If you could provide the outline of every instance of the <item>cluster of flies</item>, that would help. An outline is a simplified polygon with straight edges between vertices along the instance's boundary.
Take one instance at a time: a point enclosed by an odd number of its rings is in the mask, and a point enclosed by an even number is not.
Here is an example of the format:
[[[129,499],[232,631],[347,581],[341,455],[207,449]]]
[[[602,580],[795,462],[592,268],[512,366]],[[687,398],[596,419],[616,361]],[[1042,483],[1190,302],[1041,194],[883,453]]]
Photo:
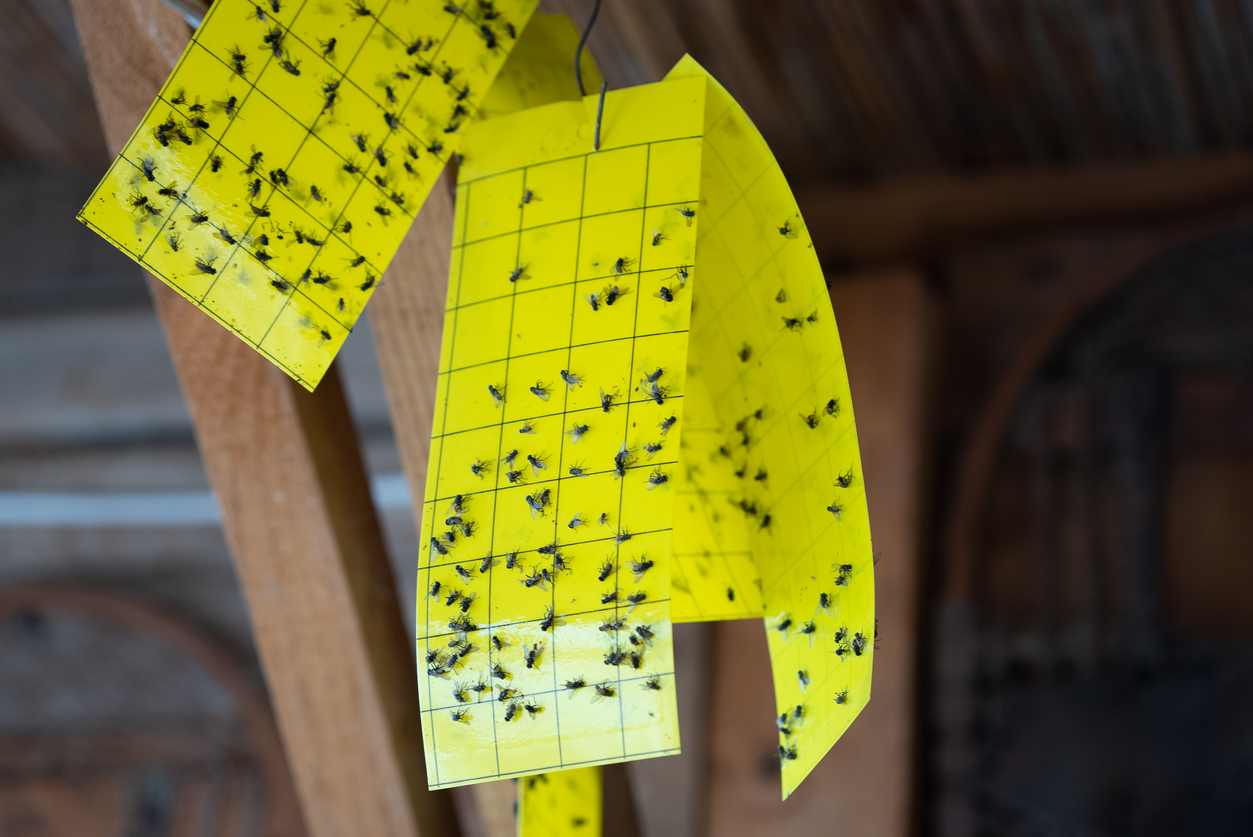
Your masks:
[[[526,482],[528,466],[532,477],[539,477],[549,469],[549,457],[543,453],[521,454],[518,449],[511,449],[499,460],[506,479],[511,486]],[[636,388],[659,405],[664,404],[670,390],[659,382],[666,372],[659,367],[642,378]],[[639,451],[624,442],[614,455],[611,470],[615,480],[625,478],[629,469],[638,463]],[[551,489],[545,488],[526,495],[525,500],[533,519],[544,517],[552,502]],[[607,414],[622,402],[617,391],[608,393],[602,388],[600,392],[600,410]],[[670,476],[657,466],[647,477],[647,491],[668,484]],[[484,480],[491,472],[493,464],[480,458],[469,463],[470,473]],[[506,402],[506,387],[502,384],[488,384],[487,389],[496,407],[503,408]],[[577,423],[565,432],[575,445],[593,429],[590,423]],[[567,466],[568,477],[584,478],[600,472],[588,469],[586,462],[581,461]],[[559,376],[570,391],[583,385],[584,378],[564,368]],[[545,402],[551,399],[551,386],[540,381],[528,388],[531,395]],[[664,448],[664,437],[652,442],[645,442],[641,447],[648,461]],[[430,543],[432,554],[446,555],[449,542],[433,537]],[[674,414],[658,423],[660,436],[665,437],[678,419]],[[525,421],[518,431],[524,435],[537,435],[536,421]],[[566,524],[570,529],[577,529],[589,523],[579,513]],[[603,512],[598,522],[605,524],[609,516]]]
[[[609,284],[604,289],[582,295],[593,312],[611,307],[631,291],[625,285]],[[674,302],[679,291],[685,287],[690,275],[690,266],[683,265],[671,274],[653,295],[664,303]],[[611,277],[620,277],[633,272],[636,260],[625,255],[614,260],[609,268]],[[508,273],[509,282],[514,283],[531,278],[528,265],[519,264]],[[696,209],[684,206],[676,208],[691,226],[696,213]],[[538,199],[532,190],[528,189],[523,192],[521,205],[525,206]],[[667,237],[655,228],[651,240],[653,246],[657,246]]]
[[[477,595],[472,588],[473,583],[499,565],[519,573],[522,586],[545,591],[556,586],[561,574],[574,574],[571,558],[563,554],[557,541],[536,550],[543,564],[523,569],[517,550],[498,556],[489,554],[468,567],[456,563],[453,567],[462,587],[433,580],[426,595],[452,612],[447,624],[452,636],[445,649],[430,649],[425,657],[428,675],[448,681],[466,669],[470,657],[480,648],[474,641],[485,629],[475,621]],[[471,721],[470,704],[487,699],[497,689],[494,699],[505,705],[504,720],[510,722],[527,714],[533,719],[545,710],[544,705],[509,684],[515,678],[506,665],[523,664],[526,670],[540,671],[547,642],[524,644],[515,652],[499,631],[488,630],[487,668],[474,683],[452,682],[452,694],[456,705],[451,711],[452,720],[467,723]],[[601,605],[614,607],[614,616],[603,620],[598,629],[611,640],[603,661],[608,666],[628,665],[635,670],[643,668],[646,649],[652,646],[656,631],[649,623],[626,624],[631,613],[648,598],[644,589],[625,594],[618,586],[619,566],[616,556],[611,554],[595,571],[599,582],[614,585],[601,594]],[[451,528],[439,541],[450,545],[473,534],[477,527],[469,517],[470,496],[460,495],[454,497],[444,524]],[[566,681],[563,687],[572,697],[585,688],[591,688],[598,699],[617,696],[617,680],[607,680],[591,686],[583,676]],[[625,563],[638,586],[655,564],[643,554]],[[565,622],[550,605],[539,622],[540,631],[550,633]],[[660,676],[650,676],[642,684],[648,690],[662,690]],[[614,536],[615,548],[632,539],[625,527]],[[624,616],[620,607],[629,608]]]

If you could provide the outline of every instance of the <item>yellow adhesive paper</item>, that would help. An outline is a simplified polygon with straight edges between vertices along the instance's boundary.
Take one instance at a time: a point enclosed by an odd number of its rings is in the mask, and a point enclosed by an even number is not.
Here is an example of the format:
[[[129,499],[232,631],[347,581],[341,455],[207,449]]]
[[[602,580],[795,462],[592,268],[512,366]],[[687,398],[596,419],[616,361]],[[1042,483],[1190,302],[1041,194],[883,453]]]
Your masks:
[[[80,219],[311,390],[317,385],[364,307],[446,161],[458,150],[464,130],[531,14],[537,0],[501,0],[451,5],[440,0],[216,0],[149,112],[80,213]]]
[[[777,704],[784,799],[794,790],[849,725],[869,699],[875,623],[872,550],[855,422],[841,345],[822,271],[789,187],[763,138],[728,93],[690,58],[683,59],[667,78],[707,78],[697,267],[701,275],[718,279],[695,287],[684,418],[682,479],[674,521],[673,613],[677,621],[765,616]]]
[[[601,768],[593,767],[523,777],[519,784],[517,837],[598,837],[602,832],[602,789]]]
[[[468,131],[459,176],[452,260],[422,527],[423,557],[419,568],[418,647],[427,670],[420,678],[429,786],[433,788],[678,753],[670,608],[670,532],[681,438],[688,334],[697,233],[705,79],[691,78],[614,92],[606,98],[601,151],[592,153],[594,99],[554,104],[476,123]]]
[[[482,101],[475,119],[485,119],[560,101],[579,100],[581,96],[573,70],[573,57],[577,50],[580,33],[571,19],[563,15],[535,13]],[[602,77],[589,51],[584,50],[579,61],[585,88],[590,92],[599,90]]]

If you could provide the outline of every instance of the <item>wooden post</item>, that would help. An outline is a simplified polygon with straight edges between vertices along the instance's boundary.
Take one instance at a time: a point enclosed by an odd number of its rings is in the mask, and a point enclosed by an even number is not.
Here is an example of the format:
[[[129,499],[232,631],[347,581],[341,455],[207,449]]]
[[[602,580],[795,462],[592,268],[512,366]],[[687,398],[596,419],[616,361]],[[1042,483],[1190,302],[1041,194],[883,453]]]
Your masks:
[[[849,833],[865,837],[904,837],[913,831],[917,654],[928,417],[928,379],[935,348],[934,315],[922,279],[914,270],[883,271],[836,284],[832,299],[842,338],[857,421],[874,546],[883,556],[874,569],[879,638],[876,644],[871,702],[789,801],[780,802],[774,702],[764,630],[758,619],[716,625],[710,707],[708,801],[709,833],[725,837],[771,834]]]
[[[413,651],[402,621],[394,585],[349,413],[334,368],[314,394],[307,393],[255,352],[162,283],[149,276],[149,284],[190,411],[204,464],[222,507],[224,531],[251,614],[255,639],[309,833],[317,837],[449,835],[459,834],[449,795],[427,791]],[[113,154],[122,148],[186,45],[190,33],[180,19],[156,0],[73,0],[73,7],[107,141]]]

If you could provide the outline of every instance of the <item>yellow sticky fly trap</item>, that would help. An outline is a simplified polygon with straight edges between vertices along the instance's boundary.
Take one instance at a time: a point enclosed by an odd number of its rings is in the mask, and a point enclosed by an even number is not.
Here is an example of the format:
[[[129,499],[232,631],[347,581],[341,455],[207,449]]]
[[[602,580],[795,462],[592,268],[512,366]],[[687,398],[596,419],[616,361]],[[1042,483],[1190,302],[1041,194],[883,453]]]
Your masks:
[[[601,767],[572,769],[550,774],[539,774],[522,777],[519,783],[517,822],[517,837],[600,837],[602,830],[602,788]]]
[[[592,150],[597,97],[539,107],[473,124],[467,132],[457,194],[452,262],[423,520],[417,620],[428,771],[431,788],[677,753],[671,622],[765,616],[776,690],[784,796],[790,794],[868,700],[873,640],[873,573],[864,492],[847,378],[825,282],[792,195],[767,146],[738,104],[688,57],[662,82],[606,95],[599,152]]]
[[[356,321],[444,165],[460,146],[462,135],[530,17],[537,0],[449,3],[440,0],[355,0],[328,4],[311,0],[216,0],[147,115],[79,214],[80,219],[311,390],[317,385]]]

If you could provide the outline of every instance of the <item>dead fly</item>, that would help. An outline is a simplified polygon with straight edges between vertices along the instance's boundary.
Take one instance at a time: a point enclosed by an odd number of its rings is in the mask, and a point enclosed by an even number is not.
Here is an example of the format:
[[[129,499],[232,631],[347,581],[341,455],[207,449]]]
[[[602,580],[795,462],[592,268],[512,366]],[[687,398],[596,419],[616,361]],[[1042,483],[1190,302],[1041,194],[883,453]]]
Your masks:
[[[674,301],[674,289],[667,285],[663,285],[654,295],[665,303],[669,303]]]
[[[616,588],[612,591],[601,595],[601,603],[606,605],[615,603],[618,599],[619,591]]]
[[[351,221],[346,221],[340,226],[340,231],[346,235],[351,233],[352,229],[352,225]]]
[[[416,176],[417,172],[408,160],[404,160],[402,165],[406,172],[411,175]]]
[[[829,617],[830,613],[831,598],[826,592],[820,594],[819,599],[819,606]]]
[[[263,36],[263,43],[266,45],[261,48],[270,50],[274,58],[280,58],[283,56],[282,43],[284,33],[282,29],[276,26]]]
[[[754,478],[757,481],[765,483],[768,479],[768,473],[763,469],[759,469],[757,473]]]
[[[634,263],[634,260],[627,257],[619,257],[614,263],[612,270],[614,274],[621,275],[625,272],[628,272]]]
[[[783,317],[784,328],[794,332],[799,331],[803,324],[802,320],[795,318]]]
[[[470,690],[475,692],[480,695],[491,690],[491,684],[482,678],[476,684],[469,686]]]
[[[816,308],[814,311],[805,318],[807,323],[813,324],[818,322],[818,312]]]
[[[482,559],[480,564],[479,573],[484,574],[488,572],[491,568],[495,566],[496,562],[493,556],[489,554]]]
[[[786,238],[793,239],[797,238],[797,233],[791,226],[790,221],[785,221],[783,225],[777,227],[778,233]]]
[[[444,146],[442,142],[436,140],[426,146],[427,153],[437,156],[444,151]]]
[[[537,550],[538,553],[544,555],[556,555],[559,549],[559,545],[555,540],[554,542],[540,547]]]
[[[658,367],[655,371],[646,374],[643,380],[648,383],[656,383],[665,372],[662,368]]]
[[[392,213],[390,209],[381,205],[375,205],[373,208],[375,212],[379,214],[382,219],[384,220],[392,215]]]
[[[680,288],[684,288],[689,277],[689,272],[688,267],[685,265],[679,267],[674,275],[679,281]]]
[[[462,595],[460,606],[462,613],[467,613],[477,597],[476,593],[475,594]],[[468,647],[465,652],[468,653]]]
[[[668,389],[660,386],[655,380],[645,389],[645,393],[659,405],[663,404],[664,398],[668,393]]]
[[[795,744],[785,747],[779,744],[778,751],[781,761],[781,762],[794,761],[797,759],[797,748]]]
[[[602,697],[614,697],[616,693],[613,687],[607,682],[595,686],[595,690],[598,695]]]
[[[620,666],[627,658],[627,652],[616,646],[606,653],[603,661],[605,665]]]
[[[533,191],[529,189],[524,189],[519,207],[521,207],[529,204],[534,200],[539,200],[534,195]]]
[[[614,573],[616,569],[616,566],[611,559],[607,559],[601,566],[599,571],[598,580],[602,582],[606,581],[608,577]]]
[[[152,157],[148,156],[142,162],[142,169],[143,175],[148,182],[155,182],[155,175],[156,167]]]
[[[189,120],[189,124],[194,128],[200,130],[207,130],[210,126],[208,122],[198,116],[194,116]]]
[[[429,50],[434,46],[435,40],[429,37],[425,39],[419,38],[414,39],[407,45],[406,50],[407,55],[412,56],[417,53]]]
[[[448,550],[444,544],[436,537],[431,537],[429,542],[431,550],[435,553],[444,556],[449,554]]]
[[[652,246],[658,246],[661,241],[669,239],[656,228],[654,228],[652,240]]]
[[[337,39],[333,37],[325,41],[319,39],[318,41],[321,52],[322,58],[328,58],[332,57],[337,43]]]
[[[853,572],[853,568],[851,564],[831,565],[836,570],[837,576],[835,582],[836,586],[843,586],[847,587],[851,578]]]
[[[651,460],[652,457],[662,449],[662,443],[643,443],[642,448],[647,454],[647,459]]]
[[[838,399],[834,398],[829,400],[824,408],[825,413],[833,418],[838,417],[840,410],[840,404]]]
[[[270,217],[271,213],[269,209],[265,207],[260,207],[250,204],[250,208],[253,214],[258,217]]]
[[[222,226],[217,228],[220,238],[229,245],[233,245],[237,244],[236,238],[232,237],[225,226]]]
[[[663,435],[665,435],[673,426],[677,420],[677,416],[673,415],[665,419],[658,425]]]
[[[647,479],[648,485],[646,489],[650,491],[666,483],[669,479],[668,475],[661,471],[660,468],[656,468]]]
[[[644,688],[659,691],[662,689],[660,678],[659,676],[651,676],[644,682]]]
[[[849,701],[848,690],[844,689],[834,696],[834,702],[838,705],[847,705]]]
[[[585,424],[576,424],[569,430],[565,432],[572,437],[571,438],[572,444],[576,444],[589,429],[589,426]]]
[[[645,625],[636,626],[635,633],[642,641],[651,646],[651,643],[655,636],[655,633],[650,626]]]
[[[608,413],[614,405],[614,400],[618,397],[617,393],[607,394],[602,387],[600,390],[600,405],[603,412]]]
[[[136,189],[130,197],[129,202],[133,209],[140,209],[148,204],[149,199]]]
[[[367,272],[366,279],[358,286],[358,290],[365,291],[371,289],[374,285],[377,278]]]
[[[641,556],[640,560],[633,560],[630,565],[631,570],[634,574],[636,583],[640,582],[647,570],[654,566],[654,562]]]
[[[807,427],[811,429],[815,429],[818,427],[819,417],[817,412],[806,415],[803,414],[800,416]]]
[[[257,167],[263,158],[263,152],[257,151],[251,155],[249,164],[242,173],[246,175],[251,175],[256,173]]]
[[[359,174],[361,170],[355,162],[349,161],[342,166],[342,169],[346,172],[353,175]]]
[[[267,234],[261,233],[256,237],[256,241],[263,246],[269,246],[269,238]]]
[[[587,477],[589,475],[582,464],[572,465],[568,468],[569,475],[575,477]],[[573,524],[570,528],[575,528]]]
[[[257,260],[265,264],[274,257],[263,249],[257,249],[253,255]],[[290,289],[290,285],[286,282],[281,280],[272,280],[271,283],[278,291],[285,292]]]
[[[537,476],[540,469],[546,471],[547,467],[543,460],[543,457],[538,457],[532,454],[528,454],[526,458],[528,462],[532,467],[533,475]]]
[[[627,293],[627,290],[621,290],[617,285],[607,286],[603,293],[604,304],[611,307],[619,298]]]
[[[587,524],[581,517],[581,513],[576,513],[574,517],[567,523],[569,529],[576,529]],[[580,469],[580,473],[575,476],[585,476]],[[575,470],[573,467],[571,471]]]
[[[516,484],[523,480],[524,476],[520,470],[510,470],[506,472],[506,478],[510,484]]]
[[[234,72],[244,78],[247,67],[247,57],[239,49],[237,45],[228,52]]]
[[[506,647],[506,643],[500,638],[499,634],[493,634],[491,640],[493,646],[497,652],[503,651],[504,647]]]
[[[679,207],[676,208],[685,219],[688,226],[691,226],[696,214],[696,209],[689,207]]]
[[[384,111],[383,116],[385,122],[390,129],[395,130],[399,129],[401,126],[399,119],[395,115],[388,111]]]
[[[206,214],[193,209],[191,214],[187,219],[194,225],[198,225],[207,222],[210,217]]]
[[[593,292],[589,294],[584,294],[584,297],[587,301],[594,312],[599,310],[600,304],[600,296],[599,292]]]
[[[529,388],[532,393],[542,401],[547,402],[550,398],[547,386],[537,381],[537,384]]]
[[[471,473],[483,479],[490,471],[490,466],[485,462],[477,458],[470,466]]]
[[[220,156],[216,155],[212,159],[210,163],[211,172],[216,173],[222,168],[223,162]]]
[[[397,98],[392,87],[389,85],[385,87],[385,95],[389,103],[393,104],[397,104]]]
[[[511,283],[530,278],[526,273],[528,265],[520,265],[511,270],[508,278]]]
[[[493,678],[505,680],[510,679],[508,673],[499,662],[491,664],[490,673]]]
[[[623,543],[631,539],[632,535],[624,526],[617,534],[615,537],[615,544],[620,546]]]
[[[364,0],[350,0],[349,6],[354,16],[359,17],[373,17],[373,13],[365,4]]]
[[[576,679],[565,681],[564,688],[571,693],[571,696],[580,689],[586,687],[586,681],[582,678],[576,678]]]
[[[543,516],[545,507],[550,503],[550,492],[548,488],[543,489],[543,490],[527,496],[526,501],[531,510],[533,519]]]
[[[625,477],[627,468],[630,466],[633,460],[633,456],[631,451],[624,442],[614,458],[614,479],[620,479]]]
[[[445,605],[447,606],[451,606],[457,602],[461,597],[461,592],[455,589],[451,589],[446,596]]]
[[[216,260],[215,258],[203,259],[205,258],[196,258],[194,265],[196,272],[209,275],[216,275],[217,270],[213,265]]]
[[[810,639],[810,645],[812,646],[817,629],[815,622],[811,620],[805,623],[800,630],[800,633],[809,637]]]
[[[543,713],[544,709],[543,705],[535,702],[530,703],[525,703],[523,707],[531,718],[535,719],[539,713]]]
[[[518,564],[518,552],[512,551],[505,554],[505,569],[514,569]]]
[[[603,511],[598,520],[599,525],[608,525],[608,514]]]
[[[556,617],[554,608],[550,607],[546,610],[545,614],[540,623],[541,631],[546,632],[551,631],[557,620]]]
[[[373,176],[373,178],[376,184],[382,189],[386,190],[388,187],[387,180],[385,176],[381,174],[377,174]]]
[[[637,605],[643,602],[647,598],[647,594],[643,591],[638,591],[627,596],[627,601],[632,605],[632,609]]]
[[[542,651],[540,644],[532,644],[525,652],[524,656],[527,669],[533,669],[538,670]]]
[[[778,622],[770,628],[778,631],[785,641],[787,640],[789,631],[793,623],[791,617],[785,614],[780,617]]]
[[[863,654],[867,644],[866,636],[859,632],[855,634],[851,644],[852,651],[856,656],[860,656]]]
[[[268,0],[272,11],[276,14],[280,11],[281,5],[280,0]]]
[[[166,236],[166,240],[172,251],[173,252],[178,252],[181,246],[181,237],[176,233],[172,233]]]
[[[324,198],[320,191],[316,185],[310,185],[310,197],[314,200],[320,203],[324,201]]]

